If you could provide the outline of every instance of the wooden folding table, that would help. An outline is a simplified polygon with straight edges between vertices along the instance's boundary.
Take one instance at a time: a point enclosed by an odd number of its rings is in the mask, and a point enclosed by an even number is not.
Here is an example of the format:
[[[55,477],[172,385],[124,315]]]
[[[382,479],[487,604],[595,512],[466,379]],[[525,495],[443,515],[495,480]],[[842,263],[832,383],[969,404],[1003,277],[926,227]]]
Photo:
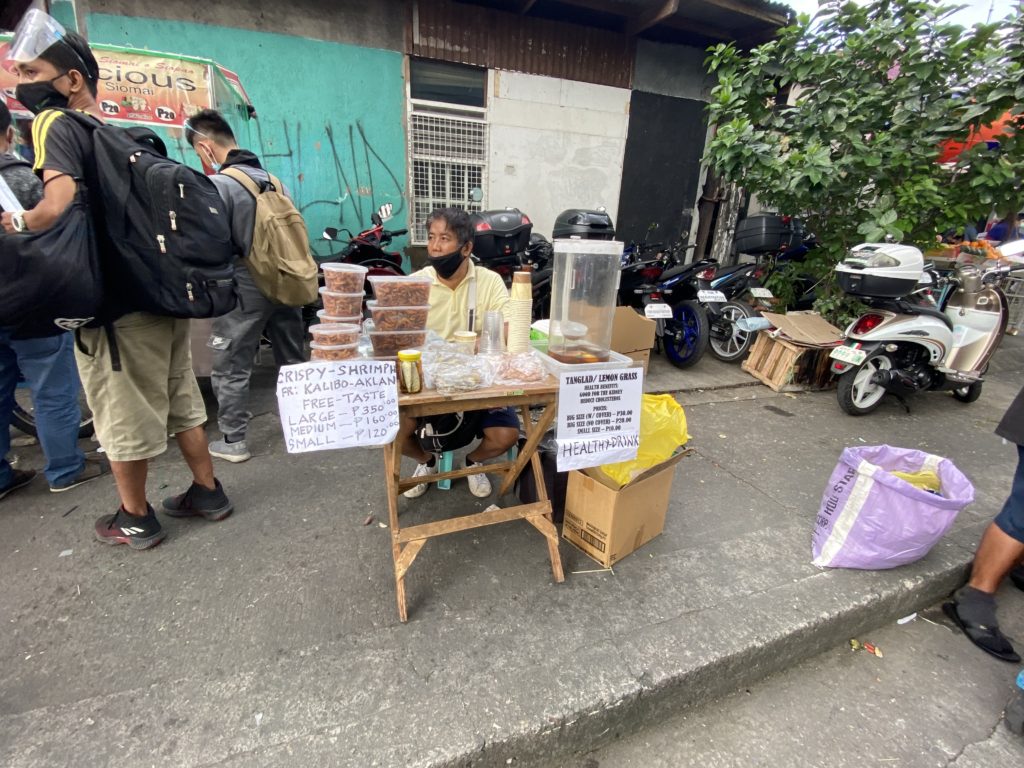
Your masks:
[[[413,562],[428,539],[452,533],[524,518],[546,537],[552,571],[556,582],[565,581],[558,546],[558,534],[552,519],[552,507],[547,495],[537,448],[542,437],[553,421],[556,411],[558,384],[550,375],[544,382],[519,388],[495,387],[447,396],[430,389],[414,395],[402,394],[399,399],[399,411],[402,416],[421,417],[457,412],[512,407],[520,410],[527,440],[515,460],[486,465],[487,472],[504,474],[498,493],[499,498],[511,489],[516,479],[528,462],[532,465],[539,501],[529,504],[523,504],[402,528],[398,513],[398,494],[423,482],[423,478],[404,478],[400,477],[401,451],[397,441],[384,448],[386,485],[396,584],[396,594],[400,621],[407,621],[405,578]],[[479,469],[462,468],[430,476],[429,481],[460,478],[476,473]],[[530,405],[541,405],[545,408],[537,424],[531,423]]]

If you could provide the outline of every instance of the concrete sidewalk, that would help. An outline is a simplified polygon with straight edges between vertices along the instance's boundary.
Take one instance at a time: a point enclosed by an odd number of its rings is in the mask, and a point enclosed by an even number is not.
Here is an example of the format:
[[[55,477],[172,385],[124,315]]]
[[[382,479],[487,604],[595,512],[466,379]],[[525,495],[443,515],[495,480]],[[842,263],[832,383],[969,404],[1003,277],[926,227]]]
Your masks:
[[[410,623],[397,622],[388,535],[376,522],[385,517],[379,450],[286,455],[272,408],[271,371],[261,371],[250,462],[217,468],[239,511],[221,524],[163,519],[170,535],[163,545],[141,554],[92,542],[93,519],[115,507],[113,488],[106,480],[56,498],[40,482],[0,504],[0,619],[0,766],[477,766],[550,764],[551,757],[601,745],[615,733],[718,696],[945,596],[962,577],[979,533],[1003,503],[1014,467],[1015,453],[991,432],[1021,382],[1024,343],[1008,338],[979,402],[966,406],[941,393],[918,396],[909,415],[893,400],[865,419],[841,414],[831,392],[784,397],[759,385],[682,393],[696,452],[678,467],[666,533],[604,574],[587,558],[563,542],[566,583],[553,584],[541,535],[523,522],[456,534],[426,545],[408,576]],[[977,486],[977,500],[930,555],[917,564],[889,572],[822,571],[810,565],[810,535],[822,489],[843,447],[884,442],[934,451],[952,458]],[[403,505],[403,515],[425,521],[487,506],[460,483]],[[184,468],[170,453],[153,463],[151,487],[154,500],[183,488]]]

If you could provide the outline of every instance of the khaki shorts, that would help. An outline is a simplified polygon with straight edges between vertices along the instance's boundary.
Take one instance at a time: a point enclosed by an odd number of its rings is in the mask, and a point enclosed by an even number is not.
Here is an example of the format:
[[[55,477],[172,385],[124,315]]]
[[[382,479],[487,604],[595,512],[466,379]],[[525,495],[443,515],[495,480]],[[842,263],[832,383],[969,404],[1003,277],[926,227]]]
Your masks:
[[[133,461],[153,458],[166,450],[168,437],[204,424],[207,419],[205,405],[191,366],[190,321],[134,312],[112,323],[122,371],[113,371],[108,338],[103,328],[82,328],[79,339],[86,352],[76,345],[76,359],[89,406],[92,411],[97,438],[111,461]]]

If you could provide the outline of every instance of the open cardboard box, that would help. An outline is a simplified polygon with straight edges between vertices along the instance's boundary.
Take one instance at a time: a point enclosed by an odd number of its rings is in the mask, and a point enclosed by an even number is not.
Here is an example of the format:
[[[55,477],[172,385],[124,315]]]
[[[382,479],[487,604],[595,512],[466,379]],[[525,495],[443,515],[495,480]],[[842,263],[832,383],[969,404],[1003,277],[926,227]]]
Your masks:
[[[784,314],[762,312],[762,316],[769,321],[784,339],[802,346],[815,347],[834,346],[842,341],[842,331],[831,324],[817,313],[810,311],[794,311]]]
[[[645,317],[636,312],[632,307],[616,307],[613,321],[611,349],[616,352],[622,354],[643,365],[645,376],[648,370],[651,352],[655,342],[656,322]]]
[[[571,472],[568,480],[563,527],[563,537],[604,567],[609,567],[660,534],[663,530],[670,497],[675,467],[686,453],[680,451],[665,461],[649,469],[621,488],[597,468]]]

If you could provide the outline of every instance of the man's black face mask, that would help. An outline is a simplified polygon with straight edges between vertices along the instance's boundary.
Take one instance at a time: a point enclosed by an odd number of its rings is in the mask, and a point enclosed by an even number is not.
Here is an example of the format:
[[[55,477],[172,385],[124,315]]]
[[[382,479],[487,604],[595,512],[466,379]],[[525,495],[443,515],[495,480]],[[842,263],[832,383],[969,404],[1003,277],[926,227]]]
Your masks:
[[[429,257],[429,264],[434,267],[438,275],[443,279],[447,279],[454,275],[461,265],[464,258],[461,247],[455,251],[449,254],[437,257]]]
[[[19,84],[15,90],[15,96],[18,101],[34,114],[38,114],[46,109],[57,108],[67,108],[69,98],[56,89],[54,83],[68,74],[65,72],[50,80],[46,81]]]

